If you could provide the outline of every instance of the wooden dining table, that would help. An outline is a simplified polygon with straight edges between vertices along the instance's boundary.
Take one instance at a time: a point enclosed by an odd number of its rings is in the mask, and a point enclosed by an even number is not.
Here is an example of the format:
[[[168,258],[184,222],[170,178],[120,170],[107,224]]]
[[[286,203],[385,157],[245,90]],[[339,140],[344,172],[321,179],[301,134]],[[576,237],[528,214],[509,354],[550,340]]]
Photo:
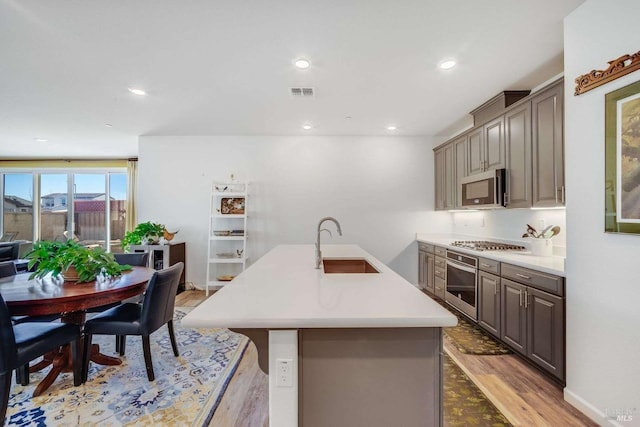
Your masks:
[[[119,302],[143,293],[155,270],[144,267],[132,267],[130,271],[126,271],[119,277],[104,281],[95,281],[83,283],[57,281],[49,277],[41,279],[29,279],[29,273],[20,274],[0,279],[0,292],[5,300],[12,316],[26,315],[30,316],[60,314],[62,322],[84,325],[86,317],[86,310],[92,308]],[[34,397],[44,392],[53,382],[61,372],[72,372],[73,362],[68,344],[59,350],[48,354],[44,359],[30,368],[31,373],[53,363],[52,368],[34,391]],[[117,365],[122,363],[121,359],[101,354],[98,345],[92,345],[90,358],[93,362],[105,365]]]

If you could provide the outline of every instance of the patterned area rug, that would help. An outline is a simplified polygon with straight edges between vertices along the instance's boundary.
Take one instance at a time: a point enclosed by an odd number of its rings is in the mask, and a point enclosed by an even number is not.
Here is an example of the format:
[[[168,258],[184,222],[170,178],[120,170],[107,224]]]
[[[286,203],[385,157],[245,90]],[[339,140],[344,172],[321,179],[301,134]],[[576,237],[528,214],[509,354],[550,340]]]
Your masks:
[[[443,386],[444,392],[443,401],[444,413],[443,418],[445,427],[471,426],[487,426],[498,427],[511,425],[501,412],[490,402],[482,392],[446,353],[444,359],[444,377]]]
[[[104,366],[91,363],[87,382],[79,387],[73,387],[72,373],[62,374],[43,395],[33,398],[32,391],[49,369],[31,374],[29,386],[12,385],[7,415],[7,426],[68,426],[84,425],[117,426],[154,426],[163,425],[186,426],[207,426],[248,344],[248,338],[224,329],[190,329],[181,327],[180,320],[192,308],[176,308],[174,323],[180,356],[176,358],[173,354],[166,325],[151,335],[151,347],[155,376],[155,382],[149,382],[147,378],[140,337],[128,337],[123,364],[116,366]],[[111,336],[94,336],[94,342],[100,344],[101,351],[107,355],[115,355],[115,338]]]
[[[443,328],[445,335],[450,338],[451,343],[461,352],[466,354],[481,355],[499,355],[510,354],[511,350],[495,340],[488,334],[478,327],[469,321],[462,315],[454,310],[446,306],[446,304],[441,304],[451,312],[458,317],[458,325],[454,327],[449,327]]]

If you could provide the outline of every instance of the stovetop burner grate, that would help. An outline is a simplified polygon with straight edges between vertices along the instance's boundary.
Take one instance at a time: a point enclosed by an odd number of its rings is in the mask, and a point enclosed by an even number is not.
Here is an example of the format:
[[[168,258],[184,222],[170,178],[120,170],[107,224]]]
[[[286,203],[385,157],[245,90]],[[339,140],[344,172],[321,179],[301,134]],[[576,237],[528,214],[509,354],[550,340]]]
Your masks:
[[[465,248],[474,250],[479,251],[522,251],[527,249],[523,246],[497,242],[487,241],[455,241],[450,245],[457,247]]]

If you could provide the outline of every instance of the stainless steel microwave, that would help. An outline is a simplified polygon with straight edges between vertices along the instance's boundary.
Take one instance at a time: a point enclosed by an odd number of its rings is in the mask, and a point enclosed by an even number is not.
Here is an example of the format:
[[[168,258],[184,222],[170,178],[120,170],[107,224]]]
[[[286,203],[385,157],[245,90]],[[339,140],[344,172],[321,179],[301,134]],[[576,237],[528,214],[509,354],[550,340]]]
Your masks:
[[[484,209],[504,207],[504,198],[506,169],[497,169],[462,178],[460,187],[462,207],[474,209]]]

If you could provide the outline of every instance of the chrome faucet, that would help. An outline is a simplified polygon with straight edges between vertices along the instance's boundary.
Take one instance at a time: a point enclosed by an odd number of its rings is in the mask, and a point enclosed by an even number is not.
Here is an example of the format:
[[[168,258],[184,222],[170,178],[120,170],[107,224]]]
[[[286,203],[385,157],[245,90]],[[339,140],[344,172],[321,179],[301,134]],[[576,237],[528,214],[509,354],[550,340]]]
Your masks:
[[[335,218],[331,217],[325,217],[320,220],[318,224],[317,231],[317,240],[315,245],[316,251],[315,250],[316,256],[316,269],[321,269],[322,255],[320,247],[320,235],[322,231],[326,231],[332,236],[330,230],[322,228],[322,224],[326,221],[331,221],[335,223],[337,228],[338,233],[341,237],[342,235],[341,227],[339,223]]]

